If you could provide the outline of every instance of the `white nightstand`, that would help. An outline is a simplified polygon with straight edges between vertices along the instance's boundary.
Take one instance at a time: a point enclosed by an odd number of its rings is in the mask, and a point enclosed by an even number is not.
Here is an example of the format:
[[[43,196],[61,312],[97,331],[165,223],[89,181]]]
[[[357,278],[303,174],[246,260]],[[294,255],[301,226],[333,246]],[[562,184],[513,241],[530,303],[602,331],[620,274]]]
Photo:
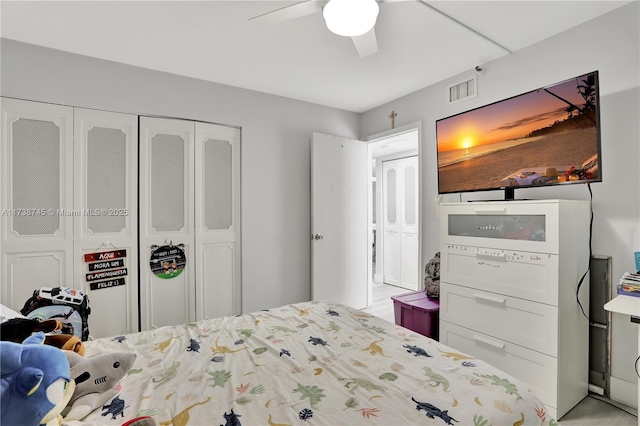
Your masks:
[[[619,295],[604,305],[605,310],[617,313],[625,314],[637,318],[640,322],[640,297],[621,295]],[[640,409],[640,378],[638,378],[639,391],[638,394],[638,406]],[[638,351],[640,354],[640,326],[638,329]],[[637,423],[640,425],[640,417]]]

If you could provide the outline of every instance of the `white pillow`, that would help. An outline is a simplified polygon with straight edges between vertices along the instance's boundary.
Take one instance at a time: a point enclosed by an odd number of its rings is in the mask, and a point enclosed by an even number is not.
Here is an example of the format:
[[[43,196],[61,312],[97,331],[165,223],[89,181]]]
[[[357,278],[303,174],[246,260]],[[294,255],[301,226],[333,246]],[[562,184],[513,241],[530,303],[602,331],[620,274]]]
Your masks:
[[[25,316],[4,305],[0,304],[0,323],[1,323],[13,318],[26,318]]]

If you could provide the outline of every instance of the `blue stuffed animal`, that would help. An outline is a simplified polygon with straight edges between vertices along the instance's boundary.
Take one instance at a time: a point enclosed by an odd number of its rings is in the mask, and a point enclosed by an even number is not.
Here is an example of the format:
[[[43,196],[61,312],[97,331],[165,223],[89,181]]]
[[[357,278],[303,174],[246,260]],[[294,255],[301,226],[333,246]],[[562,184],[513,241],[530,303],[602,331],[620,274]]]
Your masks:
[[[43,332],[38,332],[25,339],[22,344],[5,341],[0,342],[1,416],[2,425],[36,426],[42,424],[60,424],[61,418],[60,414],[72,397],[75,385],[70,376],[70,366],[63,352],[57,347],[44,345],[45,336]]]

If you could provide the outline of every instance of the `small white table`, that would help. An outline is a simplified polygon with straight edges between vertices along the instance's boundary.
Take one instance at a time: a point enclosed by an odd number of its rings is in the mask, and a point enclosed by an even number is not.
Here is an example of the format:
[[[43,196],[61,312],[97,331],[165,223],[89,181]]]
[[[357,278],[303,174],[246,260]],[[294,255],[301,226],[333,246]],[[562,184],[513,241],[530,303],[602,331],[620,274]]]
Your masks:
[[[605,304],[604,309],[608,311],[629,315],[632,317],[637,317],[640,321],[640,297],[621,295],[619,295]],[[638,407],[640,411],[640,378],[638,378]],[[640,354],[640,327],[638,327],[638,351]],[[640,416],[637,423],[640,425]]]

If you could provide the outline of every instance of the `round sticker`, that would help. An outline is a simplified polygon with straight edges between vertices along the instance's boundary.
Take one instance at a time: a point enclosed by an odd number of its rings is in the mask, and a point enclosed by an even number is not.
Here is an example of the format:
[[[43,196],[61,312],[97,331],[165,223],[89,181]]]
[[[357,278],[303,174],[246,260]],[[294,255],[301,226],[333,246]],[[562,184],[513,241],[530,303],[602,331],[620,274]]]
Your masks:
[[[153,273],[158,277],[164,279],[171,279],[181,274],[186,265],[186,257],[183,249],[184,245],[173,246],[175,245],[165,245],[158,248],[152,252],[150,259],[150,267]]]

